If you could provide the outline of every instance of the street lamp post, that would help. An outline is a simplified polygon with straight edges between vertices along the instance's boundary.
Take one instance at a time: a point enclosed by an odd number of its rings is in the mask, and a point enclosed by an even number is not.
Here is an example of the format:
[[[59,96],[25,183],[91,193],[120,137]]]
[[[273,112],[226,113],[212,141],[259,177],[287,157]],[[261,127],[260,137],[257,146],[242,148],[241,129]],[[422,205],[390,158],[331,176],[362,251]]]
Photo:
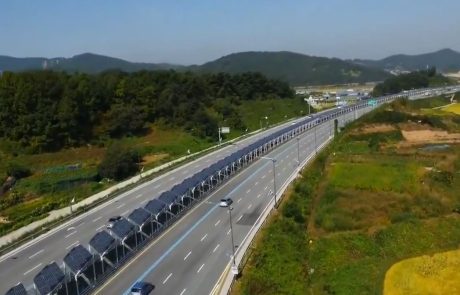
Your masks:
[[[268,125],[267,122],[268,122],[268,116],[265,116],[259,119],[260,126],[260,130],[261,129],[263,128],[262,123],[262,119],[263,119],[267,120],[266,123],[266,125]]]
[[[233,233],[232,218],[232,213],[233,207],[229,206],[228,209],[229,214],[230,230],[231,235],[232,251],[232,258],[233,262],[232,269],[233,274],[236,275],[238,274],[238,268],[236,264],[235,251],[234,237]]]
[[[317,154],[317,133],[316,128],[317,130],[317,126],[316,123],[314,127],[314,131],[315,147],[315,154]]]
[[[300,153],[299,149],[300,151],[299,144],[300,138],[298,137],[296,137],[297,143],[297,148],[298,164],[299,167],[300,163]]]

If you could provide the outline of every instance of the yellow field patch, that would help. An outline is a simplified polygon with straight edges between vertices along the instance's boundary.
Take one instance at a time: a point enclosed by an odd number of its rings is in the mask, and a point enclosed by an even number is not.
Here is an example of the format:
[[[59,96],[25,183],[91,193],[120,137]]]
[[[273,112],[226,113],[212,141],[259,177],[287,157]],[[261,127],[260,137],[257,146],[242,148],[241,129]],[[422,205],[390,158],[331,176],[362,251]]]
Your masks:
[[[460,115],[460,103],[455,103],[457,104],[453,104],[446,107],[441,110],[445,111],[450,112]]]
[[[426,255],[401,261],[393,265],[386,273],[384,284],[384,295],[428,294],[432,295],[451,294],[460,294],[460,250],[438,253],[431,256]]]

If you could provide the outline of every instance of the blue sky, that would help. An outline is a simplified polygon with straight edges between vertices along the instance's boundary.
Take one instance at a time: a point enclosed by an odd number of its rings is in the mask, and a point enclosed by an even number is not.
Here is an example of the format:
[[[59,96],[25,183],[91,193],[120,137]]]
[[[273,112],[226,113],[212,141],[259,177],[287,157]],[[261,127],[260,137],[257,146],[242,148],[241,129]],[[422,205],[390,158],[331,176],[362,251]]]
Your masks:
[[[306,0],[302,1],[248,0],[149,0],[133,0],[129,1],[113,0],[0,0],[0,55],[19,56],[68,57],[85,52],[92,52],[126,59],[131,61],[164,62],[183,64],[199,64],[233,52],[246,51],[273,51],[288,50],[312,55],[345,58],[382,58],[395,53],[418,54],[448,47],[460,51],[460,0]]]

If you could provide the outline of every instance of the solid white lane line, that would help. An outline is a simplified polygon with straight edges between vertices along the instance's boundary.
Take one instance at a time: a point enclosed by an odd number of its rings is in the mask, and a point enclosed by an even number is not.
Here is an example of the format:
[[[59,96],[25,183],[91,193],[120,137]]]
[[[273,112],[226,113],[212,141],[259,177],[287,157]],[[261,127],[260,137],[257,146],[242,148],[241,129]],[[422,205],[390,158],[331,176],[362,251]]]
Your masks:
[[[165,279],[163,282],[164,285],[169,279],[172,275],[172,273],[170,273]]]
[[[252,204],[249,204],[248,209],[249,211],[252,206]]]
[[[243,216],[241,215],[237,220],[237,222],[241,220]]]
[[[116,207],[116,209],[119,209],[125,206],[125,203],[122,203],[122,204]]]
[[[193,252],[191,251],[189,252],[188,253],[184,258],[183,260],[185,261],[191,254]]]
[[[65,238],[67,238],[71,236],[76,233],[78,232],[76,231],[72,232],[71,233],[66,235]]]
[[[186,291],[186,289],[183,289],[181,293],[178,295],[183,295]]]
[[[94,217],[93,222],[95,222],[102,219],[102,216],[97,217],[99,218],[95,218]]]
[[[128,210],[127,210],[122,213],[121,214],[121,215],[125,215],[130,211]]]
[[[34,254],[28,257],[30,259],[31,259],[36,256],[44,252],[44,249],[42,249],[40,250]]]
[[[213,253],[215,253],[219,247],[220,245],[221,244],[216,244],[218,245],[214,248]]]
[[[240,197],[237,201],[238,204],[241,200],[241,199]]]
[[[201,271],[205,264],[202,264],[198,270],[197,273],[199,273]]]
[[[207,236],[209,234],[205,234],[201,239],[200,241],[202,242]]]
[[[222,220],[220,220],[219,220],[215,223],[215,227],[217,227],[217,224],[218,226],[221,221]]]
[[[230,228],[227,232],[227,235],[229,235],[231,231]]]
[[[39,263],[39,264],[25,272],[23,275],[25,276],[29,273],[36,269],[42,265],[42,263]]]
[[[69,245],[69,246],[66,247],[67,250],[73,247],[78,245],[79,243],[79,241],[78,241],[74,242],[74,243]]]
[[[258,193],[257,198],[260,198],[261,194],[259,194]]]
[[[137,194],[139,195],[135,196],[135,199],[137,199],[143,196],[142,194]]]
[[[98,220],[102,219],[102,216],[98,217],[92,220],[93,223],[98,221]]]

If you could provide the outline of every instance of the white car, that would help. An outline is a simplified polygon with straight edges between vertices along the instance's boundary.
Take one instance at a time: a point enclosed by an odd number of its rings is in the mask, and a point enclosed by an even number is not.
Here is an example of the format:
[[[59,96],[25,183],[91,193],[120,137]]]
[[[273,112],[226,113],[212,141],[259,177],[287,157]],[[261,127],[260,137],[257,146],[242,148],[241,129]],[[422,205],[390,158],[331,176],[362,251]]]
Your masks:
[[[226,207],[230,206],[233,202],[234,201],[230,198],[225,198],[227,199],[221,199],[219,205],[221,207]]]

